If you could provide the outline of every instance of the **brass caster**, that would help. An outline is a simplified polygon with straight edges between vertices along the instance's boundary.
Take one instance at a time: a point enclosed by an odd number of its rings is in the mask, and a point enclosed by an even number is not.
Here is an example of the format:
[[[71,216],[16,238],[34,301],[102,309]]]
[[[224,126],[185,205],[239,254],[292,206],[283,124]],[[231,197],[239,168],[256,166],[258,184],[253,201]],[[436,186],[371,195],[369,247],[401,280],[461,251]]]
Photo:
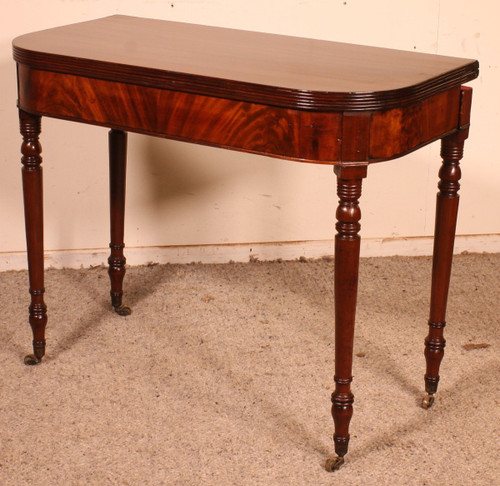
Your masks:
[[[118,315],[123,316],[127,316],[131,315],[132,311],[130,307],[123,305],[113,308]]]
[[[428,394],[423,398],[421,406],[423,407],[421,408],[427,409],[431,408],[433,404],[435,399],[434,395],[430,394]]]
[[[24,357],[24,364],[29,366],[33,366],[41,362],[41,359],[37,358],[35,355],[31,354]]]
[[[339,456],[338,456],[331,458],[327,459],[325,466],[326,471],[331,472],[338,470],[344,463],[344,458]]]

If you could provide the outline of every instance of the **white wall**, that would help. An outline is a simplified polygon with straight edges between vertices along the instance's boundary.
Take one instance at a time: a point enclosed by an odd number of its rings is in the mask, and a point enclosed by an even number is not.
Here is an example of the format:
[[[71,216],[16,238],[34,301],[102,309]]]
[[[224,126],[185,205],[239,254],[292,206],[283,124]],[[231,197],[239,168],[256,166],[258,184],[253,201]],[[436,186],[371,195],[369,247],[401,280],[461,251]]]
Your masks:
[[[11,57],[11,38],[24,33],[117,13],[381,46],[480,59],[481,77],[472,83],[474,91],[471,139],[467,142],[464,160],[458,235],[482,235],[461,240],[458,249],[499,251],[498,237],[486,236],[500,233],[499,201],[500,165],[495,145],[500,123],[499,76],[500,34],[497,24],[500,8],[493,1],[437,0],[403,1],[397,0],[252,0],[2,0],[0,39],[0,268],[24,266],[24,254],[15,261],[15,254],[25,249],[19,157],[20,137],[17,123],[15,65]],[[227,261],[235,248],[220,245],[249,243],[305,241],[320,253],[328,252],[334,232],[335,180],[332,168],[278,160],[131,134],[129,140],[129,159],[126,242],[134,264],[160,258],[157,249],[130,251],[134,247],[176,246],[177,259],[206,260],[206,251],[186,249],[186,245],[214,245],[220,260]],[[108,240],[107,177],[107,129],[44,119],[41,137],[44,157],[46,250],[96,249],[93,263],[104,261]],[[437,143],[406,157],[370,167],[362,198],[364,254],[409,253],[429,252],[428,240],[416,238],[432,235],[439,152]],[[309,252],[307,244],[273,247],[272,256],[298,257]],[[66,254],[63,264],[71,265],[91,262],[80,252]],[[242,260],[247,258],[252,245],[243,245]],[[62,264],[56,256],[51,263]]]

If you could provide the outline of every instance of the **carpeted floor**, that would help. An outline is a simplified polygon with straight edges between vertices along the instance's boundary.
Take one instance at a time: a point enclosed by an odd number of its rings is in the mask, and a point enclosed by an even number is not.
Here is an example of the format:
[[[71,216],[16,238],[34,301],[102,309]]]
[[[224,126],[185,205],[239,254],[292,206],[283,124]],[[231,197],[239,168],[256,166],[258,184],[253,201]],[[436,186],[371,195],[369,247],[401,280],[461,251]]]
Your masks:
[[[126,278],[126,303],[134,308],[131,317],[121,317],[110,311],[108,301],[107,269],[47,270],[46,283],[49,316],[47,356],[40,366],[26,367],[22,358],[30,350],[31,336],[27,320],[27,272],[0,272],[0,364],[0,486],[151,485],[267,485],[458,485],[490,486],[500,483],[500,331],[500,255],[458,255],[455,260],[449,303],[446,353],[441,369],[441,385],[434,407],[426,411],[418,406],[423,394],[423,340],[427,332],[430,258],[362,258],[354,362],[355,411],[351,426],[351,447],[343,469],[327,474],[323,463],[333,452],[330,402],[333,379],[333,263],[326,261],[208,265],[154,265],[129,268]]]

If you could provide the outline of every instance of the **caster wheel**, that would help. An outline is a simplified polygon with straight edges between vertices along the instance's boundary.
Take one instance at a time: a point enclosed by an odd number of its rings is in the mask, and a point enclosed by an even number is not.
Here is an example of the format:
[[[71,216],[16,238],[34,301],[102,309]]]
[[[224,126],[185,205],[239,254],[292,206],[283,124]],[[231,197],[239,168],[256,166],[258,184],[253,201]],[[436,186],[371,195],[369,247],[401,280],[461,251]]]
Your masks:
[[[428,395],[424,397],[422,401],[422,408],[427,409],[431,408],[434,402],[435,398],[433,395]]]
[[[344,458],[342,457],[336,456],[338,457],[330,458],[326,461],[325,468],[328,472],[332,472],[338,470],[344,463]]]
[[[116,307],[114,309],[117,314],[121,316],[127,316],[131,315],[132,311],[130,307],[123,305],[122,306]]]
[[[40,363],[41,360],[36,357],[35,355],[31,354],[24,357],[24,364],[29,366],[33,366],[39,363]]]

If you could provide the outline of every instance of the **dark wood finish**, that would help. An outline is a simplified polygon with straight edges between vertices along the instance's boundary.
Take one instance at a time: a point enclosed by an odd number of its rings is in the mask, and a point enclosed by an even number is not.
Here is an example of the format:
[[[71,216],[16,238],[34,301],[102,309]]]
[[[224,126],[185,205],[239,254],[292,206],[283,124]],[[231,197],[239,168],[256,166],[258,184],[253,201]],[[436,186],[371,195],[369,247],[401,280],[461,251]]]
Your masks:
[[[456,130],[460,101],[460,86],[422,101],[391,110],[362,112],[329,113],[287,109],[185,93],[31,69],[20,65],[18,71],[20,82],[19,103],[25,110],[43,115],[110,127],[118,129],[293,160],[317,163],[336,164],[342,161],[377,161],[391,159],[405,154]],[[344,125],[363,122],[366,138]],[[344,135],[349,131],[356,134],[355,141]],[[364,144],[362,154],[355,145],[360,141]],[[84,103],[87,98],[93,103]]]
[[[327,163],[333,163],[340,160],[341,132],[341,113],[330,114],[287,109],[219,98],[134,85],[33,70],[20,65],[19,70],[22,88],[19,94],[19,103],[30,111],[45,115],[117,128],[123,130],[141,133],[289,159]],[[88,98],[93,103],[84,103]]]
[[[429,335],[426,340],[426,387],[430,397],[435,392],[444,345],[443,333],[458,200],[459,163],[468,128],[471,103],[471,90],[460,86],[478,76],[478,61],[218,28],[120,16],[115,16],[21,36],[12,42],[18,73],[18,100],[23,138],[23,171],[31,294],[30,318],[35,342],[34,364],[44,356],[46,313],[43,301],[43,230],[41,162],[39,141],[40,115],[110,127],[110,180],[111,252],[109,263],[113,307],[123,314],[122,285],[125,271],[124,228],[126,153],[126,132],[134,132],[300,161],[335,165],[338,184],[337,234],[335,240],[335,390],[332,395],[332,413],[335,424],[334,440],[337,457],[326,464],[330,471],[339,468],[347,451],[353,400],[351,389],[353,345],[360,244],[360,195],[368,164],[398,157],[442,138],[443,166],[440,173]]]
[[[420,103],[413,104],[409,106],[396,108],[390,110],[374,112],[371,119],[370,154],[370,161],[387,160],[412,151],[434,140],[442,138],[443,134],[450,133],[456,130],[460,104],[460,86],[431,97]]]
[[[14,58],[19,63],[33,68],[121,82],[127,80],[134,84],[283,107],[322,111],[383,110],[415,102],[469,81],[477,76],[478,62],[471,60],[277,35],[122,16],[111,17],[21,36],[14,40]]]
[[[439,379],[439,368],[444,355],[445,341],[443,333],[446,322],[446,311],[452,263],[456,224],[458,212],[460,180],[461,176],[460,161],[463,156],[464,142],[468,136],[472,93],[471,89],[462,89],[461,94],[462,103],[460,110],[459,129],[452,134],[442,139],[441,154],[443,161],[439,174],[440,181],[438,185],[439,189],[437,196],[431,294],[431,299],[429,323],[429,333],[425,340],[425,349],[424,353],[426,360],[425,389],[428,394],[424,399],[423,404],[424,408],[430,407],[433,403],[433,396],[437,390]]]
[[[130,315],[132,309],[122,304],[123,288],[123,281],[126,271],[125,267],[126,261],[124,254],[125,191],[126,187],[127,133],[119,130],[110,130],[109,135],[109,170],[110,192],[110,248],[111,252],[108,261],[109,266],[108,271],[111,283],[111,288],[110,292],[112,305],[116,312],[123,316]]]
[[[346,112],[343,116],[342,129],[342,144],[341,161],[348,161],[352,163],[359,162],[366,164],[366,161],[370,160],[369,145],[371,126],[371,113]]]
[[[19,110],[20,129],[23,139],[21,148],[22,176],[24,201],[29,278],[29,291],[31,295],[31,303],[29,309],[29,321],[33,334],[33,348],[34,354],[26,356],[25,363],[30,365],[35,364],[41,360],[45,353],[45,330],[47,322],[47,310],[44,300],[44,283],[43,214],[42,167],[41,146],[39,140],[39,136],[41,132],[41,117]]]
[[[332,399],[332,413],[335,425],[334,444],[337,455],[342,458],[347,452],[349,439],[348,430],[353,411],[352,405],[354,400],[350,387],[352,379],[352,364],[355,316],[358,282],[358,274],[360,247],[360,238],[359,234],[361,213],[358,203],[361,193],[362,180],[367,174],[367,165],[361,166],[335,167],[337,178],[337,192],[339,199],[339,205],[336,214],[337,222],[336,226],[337,232],[335,239],[335,375],[334,380],[336,384]]]

